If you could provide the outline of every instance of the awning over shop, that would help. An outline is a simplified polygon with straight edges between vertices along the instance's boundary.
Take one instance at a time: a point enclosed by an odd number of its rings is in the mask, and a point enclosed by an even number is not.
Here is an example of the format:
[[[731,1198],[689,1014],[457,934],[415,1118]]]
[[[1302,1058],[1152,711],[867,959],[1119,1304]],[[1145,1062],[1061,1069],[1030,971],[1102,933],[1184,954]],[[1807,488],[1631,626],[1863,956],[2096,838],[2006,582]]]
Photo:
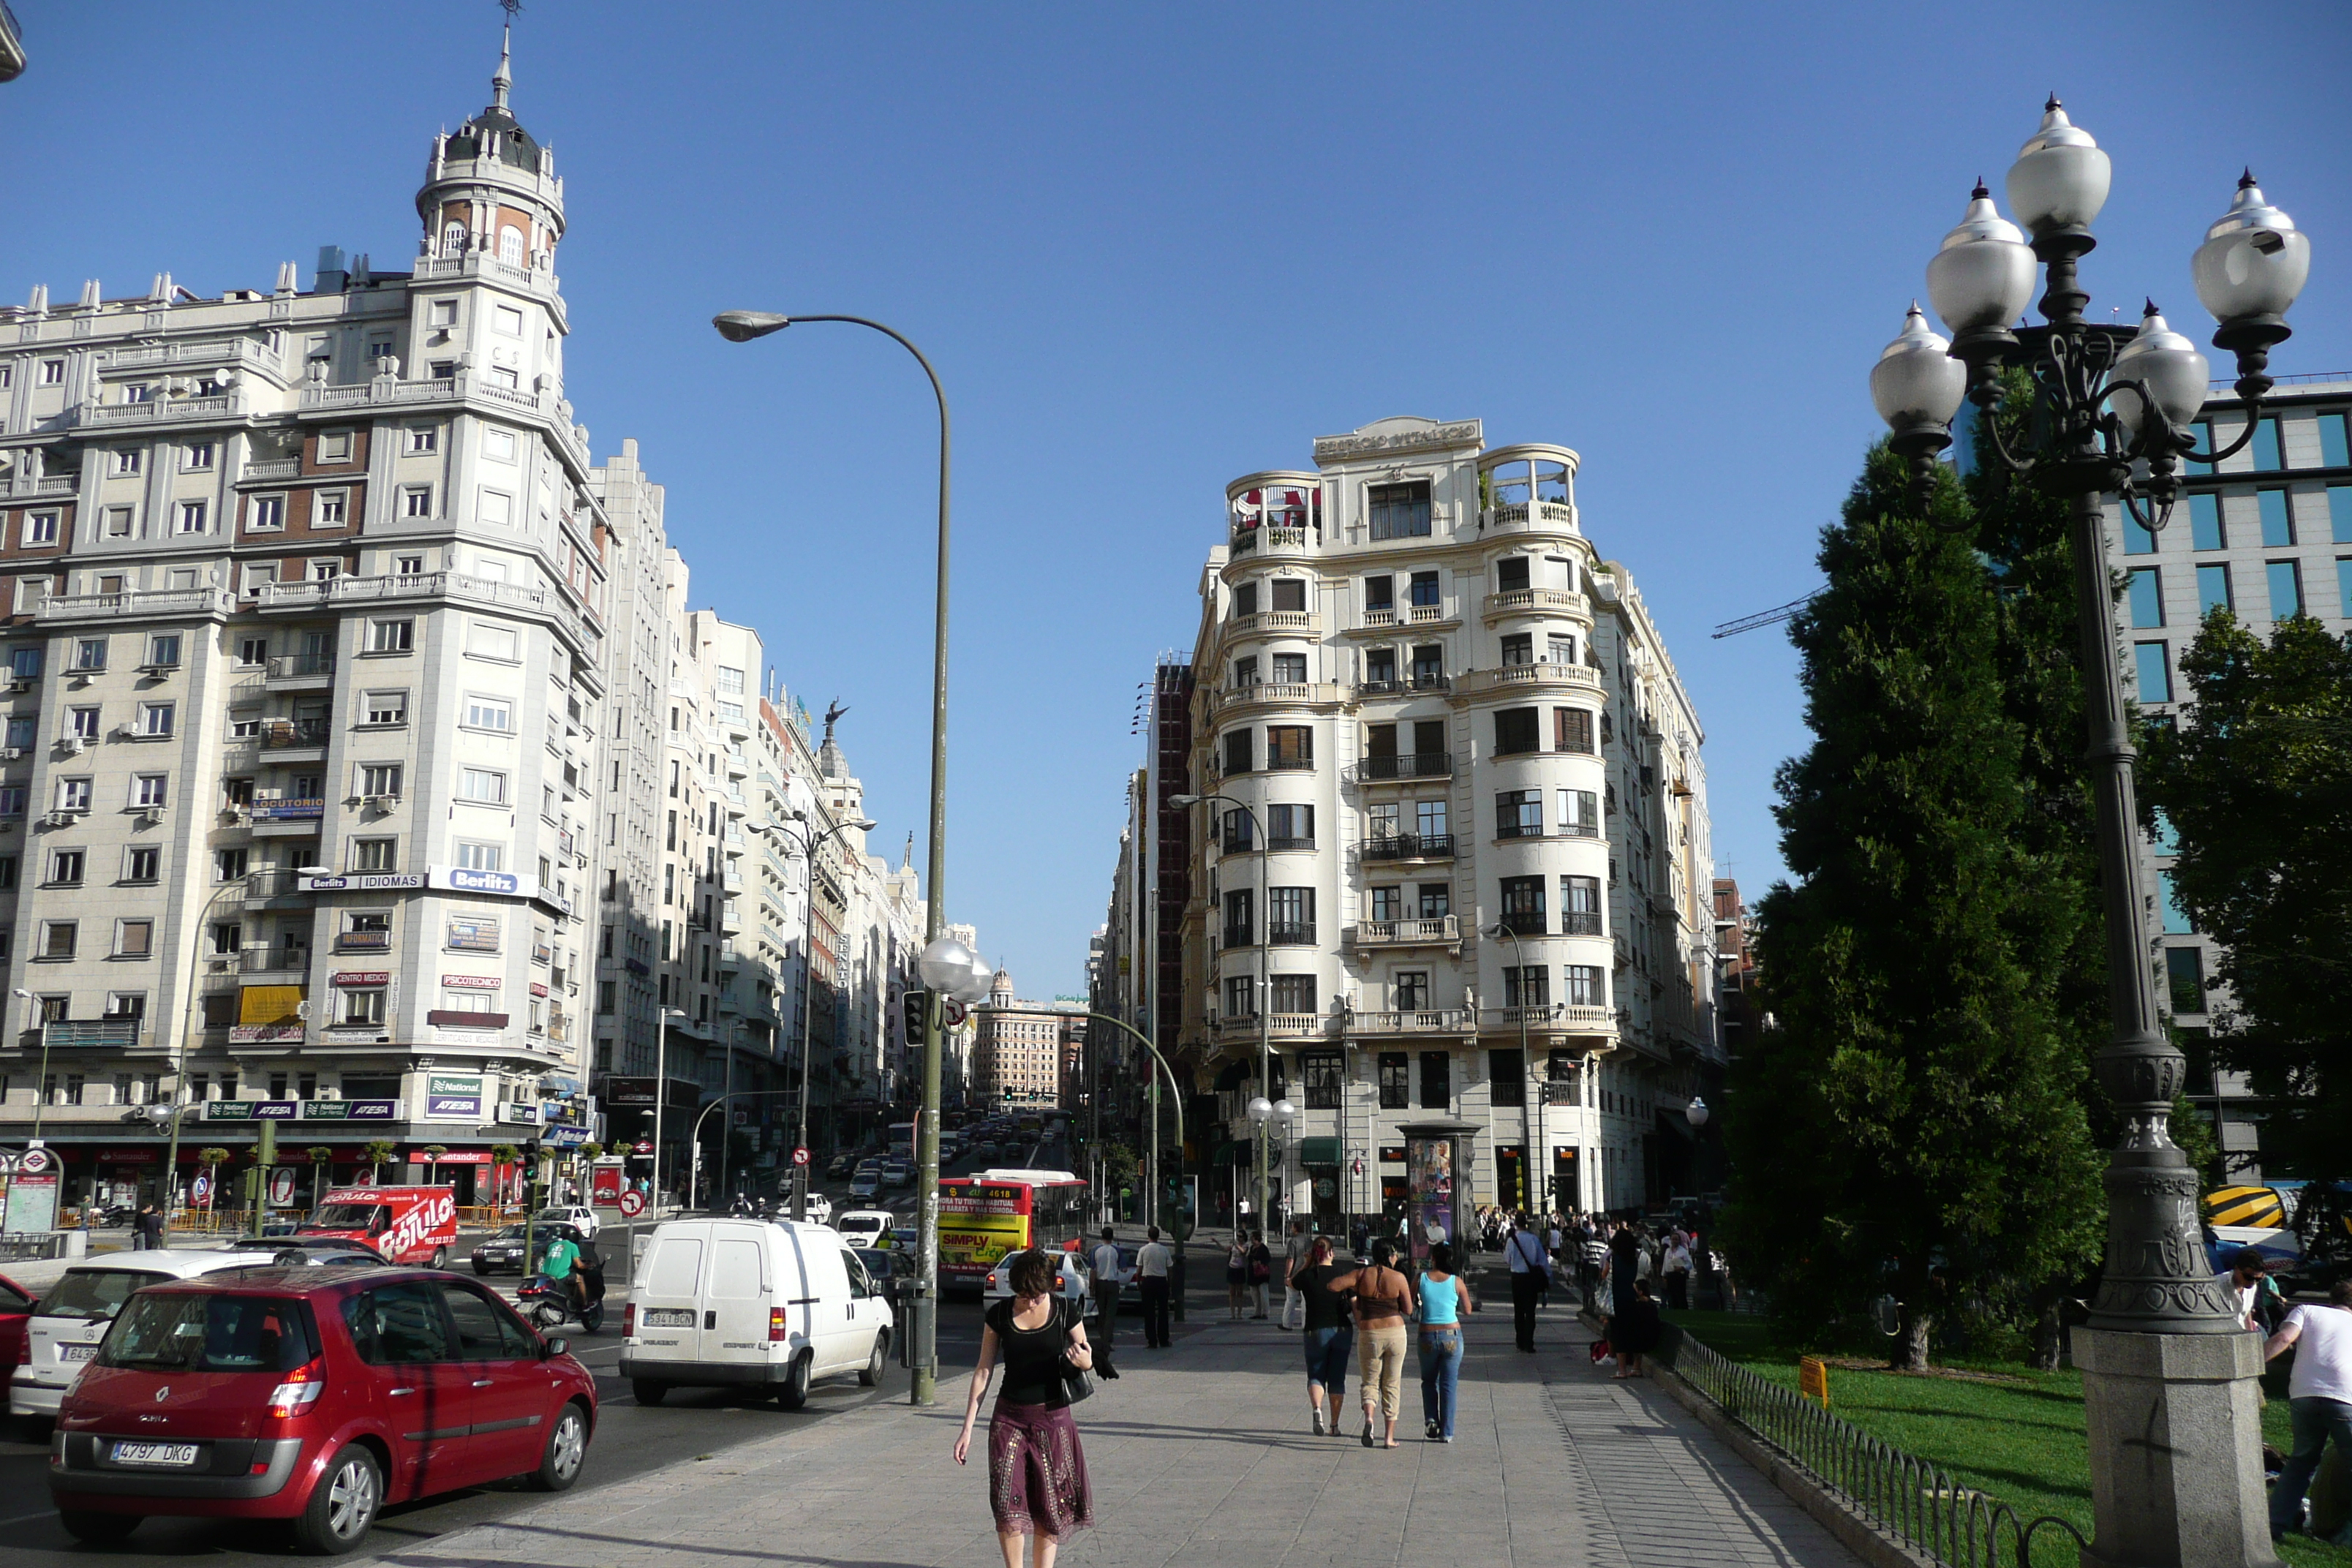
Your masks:
[[[1297,1145],[1299,1161],[1306,1165],[1327,1165],[1335,1166],[1340,1163],[1339,1139],[1335,1136],[1310,1136],[1300,1139]]]
[[[1252,1074],[1254,1064],[1244,1059],[1237,1059],[1220,1069],[1214,1080],[1214,1089],[1218,1092],[1228,1092],[1242,1087]]]

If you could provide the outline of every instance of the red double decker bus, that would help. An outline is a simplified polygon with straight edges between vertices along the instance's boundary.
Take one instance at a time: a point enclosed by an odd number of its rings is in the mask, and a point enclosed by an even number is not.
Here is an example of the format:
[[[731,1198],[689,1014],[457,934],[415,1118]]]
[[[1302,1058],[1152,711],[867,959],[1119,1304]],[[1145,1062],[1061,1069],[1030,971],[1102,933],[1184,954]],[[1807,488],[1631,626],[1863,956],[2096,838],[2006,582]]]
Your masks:
[[[940,1180],[939,1274],[940,1290],[983,1290],[990,1271],[1005,1254],[1034,1247],[1050,1251],[1073,1247],[1082,1240],[1089,1203],[1087,1184],[1070,1172],[1027,1169],[1002,1169]]]

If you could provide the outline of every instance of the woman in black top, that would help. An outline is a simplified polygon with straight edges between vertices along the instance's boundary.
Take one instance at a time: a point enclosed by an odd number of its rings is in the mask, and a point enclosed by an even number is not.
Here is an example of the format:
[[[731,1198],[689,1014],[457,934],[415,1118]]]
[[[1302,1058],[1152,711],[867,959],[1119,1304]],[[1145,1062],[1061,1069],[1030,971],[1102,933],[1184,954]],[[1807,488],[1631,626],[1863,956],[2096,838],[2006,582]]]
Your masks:
[[[1304,1266],[1292,1275],[1292,1286],[1303,1294],[1305,1308],[1303,1338],[1315,1434],[1338,1433],[1344,1394],[1345,1372],[1354,1349],[1354,1331],[1349,1316],[1351,1293],[1332,1289],[1331,1280],[1342,1271],[1334,1264],[1329,1239],[1318,1237],[1312,1245]]]
[[[1057,1268],[1045,1254],[1032,1249],[1015,1258],[1007,1272],[1013,1297],[990,1307],[954,1458],[960,1466],[967,1461],[976,1415],[999,1356],[1006,1369],[989,1431],[990,1498],[1006,1568],[1020,1568],[1024,1538],[1035,1535],[1034,1568],[1051,1568],[1061,1539],[1092,1523],[1090,1485],[1063,1379],[1065,1367],[1087,1371],[1093,1362],[1082,1319],[1074,1307],[1056,1299]]]

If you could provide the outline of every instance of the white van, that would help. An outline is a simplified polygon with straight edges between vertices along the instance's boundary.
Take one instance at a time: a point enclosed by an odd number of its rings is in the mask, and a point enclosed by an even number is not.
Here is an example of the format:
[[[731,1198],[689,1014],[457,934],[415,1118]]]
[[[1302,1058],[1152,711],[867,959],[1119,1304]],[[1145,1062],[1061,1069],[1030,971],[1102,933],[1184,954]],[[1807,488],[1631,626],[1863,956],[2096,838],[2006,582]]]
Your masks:
[[[21,1360],[9,1384],[9,1413],[41,1424],[53,1422],[70,1386],[95,1353],[113,1321],[132,1293],[151,1284],[269,1262],[250,1251],[156,1249],[113,1254],[73,1265],[46,1291],[26,1324]]]
[[[631,1281],[619,1370],[640,1405],[656,1405],[673,1386],[751,1386],[772,1394],[788,1410],[802,1406],[813,1380],[852,1372],[868,1387],[880,1382],[895,1328],[891,1307],[839,1232],[814,1223],[710,1218],[667,1221],[656,1229]]]

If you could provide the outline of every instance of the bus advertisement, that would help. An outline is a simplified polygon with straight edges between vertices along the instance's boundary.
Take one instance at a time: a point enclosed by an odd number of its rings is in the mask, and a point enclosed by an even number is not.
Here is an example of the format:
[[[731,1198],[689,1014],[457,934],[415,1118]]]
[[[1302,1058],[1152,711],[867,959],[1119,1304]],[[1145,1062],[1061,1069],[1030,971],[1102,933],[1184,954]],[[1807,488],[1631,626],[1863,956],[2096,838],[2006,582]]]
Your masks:
[[[1049,1250],[1065,1249],[1081,1241],[1088,1203],[1087,1184],[1069,1172],[991,1171],[966,1177],[942,1178],[940,1183],[939,1275],[940,1289],[983,1289],[990,1271],[1007,1253],[1034,1247]]]

